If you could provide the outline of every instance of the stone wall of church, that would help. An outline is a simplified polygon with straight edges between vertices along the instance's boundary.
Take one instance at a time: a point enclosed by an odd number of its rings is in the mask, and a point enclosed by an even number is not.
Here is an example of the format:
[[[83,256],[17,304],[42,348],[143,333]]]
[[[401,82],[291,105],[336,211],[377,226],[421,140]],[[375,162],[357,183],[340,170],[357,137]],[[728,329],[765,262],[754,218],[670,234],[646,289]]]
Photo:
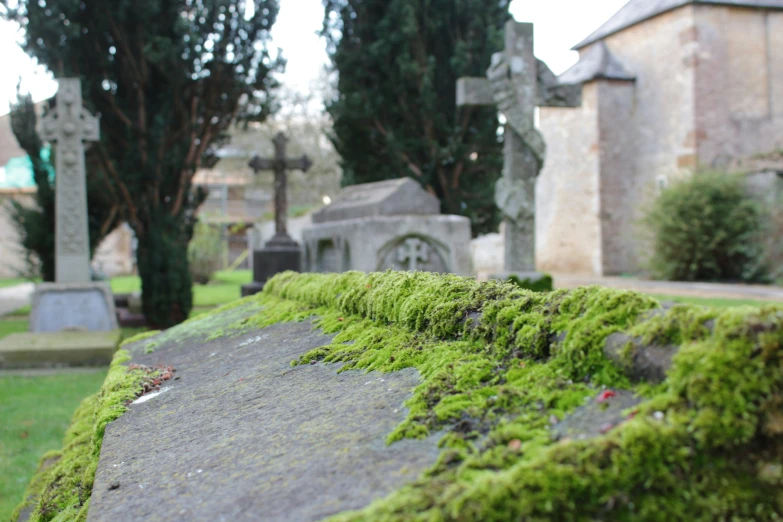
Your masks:
[[[605,275],[640,271],[648,244],[640,230],[639,222],[649,202],[659,188],[697,164],[697,151],[694,139],[695,105],[694,57],[698,51],[688,42],[694,27],[694,9],[692,5],[672,11],[608,37],[605,41],[609,49],[637,79],[631,88],[600,81],[589,82],[584,88],[585,103],[578,109],[541,109],[540,126],[550,148],[549,158],[542,173],[540,197],[537,204],[542,223],[538,227],[539,269]],[[575,265],[571,260],[576,244],[583,260]],[[595,180],[581,179],[587,163]],[[593,188],[589,191],[580,190],[577,181]],[[584,147],[596,149],[589,155],[584,154]]]
[[[537,213],[536,220],[536,262],[538,270],[556,273],[585,274],[599,273],[601,269],[599,185],[598,180],[599,162],[598,89],[596,83],[584,86],[582,107],[576,109],[560,108],[540,108],[540,127],[548,146],[546,165],[538,180],[536,190]]]
[[[701,165],[720,167],[728,164],[733,160],[783,148],[783,12],[733,7],[699,6],[695,8],[695,26],[691,36],[698,51],[695,58],[697,114],[694,138],[698,146],[699,161]]]

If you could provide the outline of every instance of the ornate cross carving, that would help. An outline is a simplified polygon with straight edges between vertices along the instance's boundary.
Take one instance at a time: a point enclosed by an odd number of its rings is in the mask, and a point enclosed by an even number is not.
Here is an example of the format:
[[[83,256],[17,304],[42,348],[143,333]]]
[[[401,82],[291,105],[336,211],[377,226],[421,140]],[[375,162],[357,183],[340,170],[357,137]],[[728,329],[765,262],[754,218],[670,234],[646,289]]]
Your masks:
[[[411,271],[415,271],[419,269],[419,261],[425,263],[429,262],[429,245],[418,238],[408,238],[398,247],[397,254],[397,258],[400,263],[410,262],[408,268]]]
[[[546,147],[543,137],[535,126],[535,108],[539,106],[560,107],[578,107],[581,103],[581,85],[562,85],[544,62],[535,58],[533,42],[533,25],[510,20],[505,26],[505,51],[494,54],[486,78],[460,78],[457,84],[457,106],[495,106],[506,117],[503,176],[496,185],[495,201],[503,213],[505,222],[505,269],[509,272],[535,272],[535,180],[543,166],[546,156]]]
[[[99,118],[92,115],[82,107],[80,80],[70,79],[58,79],[59,85],[55,108],[42,118],[42,138],[50,142],[56,142],[57,150],[56,165],[55,218],[55,263],[56,281],[66,283],[90,282],[89,263],[89,246],[84,141],[99,141]]]
[[[313,164],[305,154],[299,158],[286,158],[286,151],[288,139],[281,131],[273,139],[275,158],[262,158],[256,155],[251,159],[249,165],[256,175],[263,170],[273,170],[275,175],[275,236],[266,244],[290,244],[296,242],[287,234],[287,181],[286,170],[293,170],[297,169],[307,172]]]

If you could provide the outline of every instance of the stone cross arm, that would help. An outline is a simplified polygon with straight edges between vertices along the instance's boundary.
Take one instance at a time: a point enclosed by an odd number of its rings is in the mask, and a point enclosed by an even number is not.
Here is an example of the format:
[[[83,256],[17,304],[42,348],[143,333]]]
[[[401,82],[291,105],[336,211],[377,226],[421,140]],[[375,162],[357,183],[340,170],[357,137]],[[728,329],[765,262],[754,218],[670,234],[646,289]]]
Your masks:
[[[537,59],[537,100],[536,105],[540,107],[577,107],[581,105],[581,84],[560,84],[557,78],[543,61]],[[496,105],[492,84],[489,79],[482,77],[464,77],[457,80],[457,106],[492,106]]]
[[[306,154],[299,158],[285,158],[285,170],[300,170],[306,173],[312,166],[312,162]],[[256,155],[250,161],[249,166],[256,172],[264,170],[274,170],[277,160],[273,158],[262,158]]]

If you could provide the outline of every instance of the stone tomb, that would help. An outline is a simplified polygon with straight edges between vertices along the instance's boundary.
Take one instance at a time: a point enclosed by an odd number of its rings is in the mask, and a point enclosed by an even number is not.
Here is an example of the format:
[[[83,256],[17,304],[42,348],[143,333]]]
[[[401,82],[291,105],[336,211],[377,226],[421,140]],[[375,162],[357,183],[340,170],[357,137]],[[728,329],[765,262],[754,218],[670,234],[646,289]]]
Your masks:
[[[415,181],[409,178],[391,180],[345,187],[333,203],[312,214],[313,227],[303,230],[305,272],[338,272],[353,270],[368,272],[392,270],[415,270],[471,276],[470,219],[460,216],[439,214],[440,204],[437,198],[428,193]]]

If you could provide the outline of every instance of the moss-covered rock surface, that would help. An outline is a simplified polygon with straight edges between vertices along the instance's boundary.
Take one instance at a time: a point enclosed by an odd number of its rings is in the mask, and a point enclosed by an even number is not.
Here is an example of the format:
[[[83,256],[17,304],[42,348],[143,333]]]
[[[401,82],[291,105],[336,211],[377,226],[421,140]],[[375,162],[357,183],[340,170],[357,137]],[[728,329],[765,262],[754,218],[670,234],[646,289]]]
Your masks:
[[[664,310],[656,300],[636,293],[593,287],[537,294],[503,282],[480,283],[454,276],[399,272],[368,274],[350,272],[337,275],[285,273],[267,282],[264,292],[127,347],[135,361],[147,362],[201,344],[252,340],[258,332],[273,325],[309,320],[330,338],[291,358],[292,370],[325,364],[341,372],[374,371],[381,375],[416,370],[420,379],[406,402],[406,413],[384,436],[390,448],[416,439],[439,440],[440,454],[424,473],[356,511],[332,511],[335,520],[779,520],[783,512],[783,409],[783,306],[715,310],[682,305]]]

